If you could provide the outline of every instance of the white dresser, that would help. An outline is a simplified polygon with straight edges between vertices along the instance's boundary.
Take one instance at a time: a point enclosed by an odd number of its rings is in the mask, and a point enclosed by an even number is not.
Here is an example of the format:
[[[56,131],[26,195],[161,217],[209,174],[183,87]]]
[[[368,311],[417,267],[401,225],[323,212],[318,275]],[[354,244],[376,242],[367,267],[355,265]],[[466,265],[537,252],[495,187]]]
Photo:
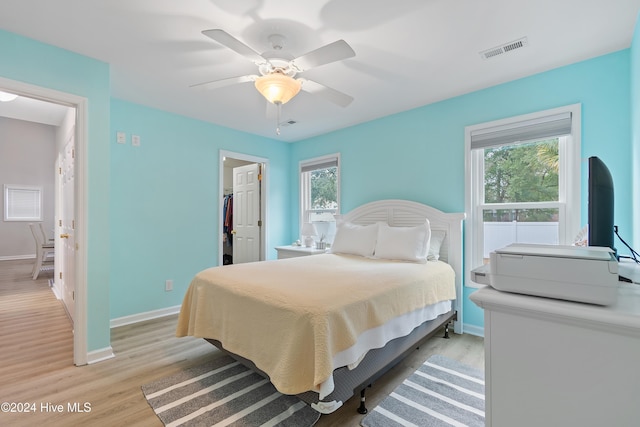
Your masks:
[[[484,310],[485,328],[486,425],[495,427],[610,426],[640,426],[640,284],[620,284],[617,304],[607,307],[501,292],[487,286],[471,294],[470,299]]]
[[[283,259],[304,256],[322,254],[326,252],[326,249],[315,249],[314,247],[294,246],[289,245],[287,246],[279,246],[275,248],[277,252],[277,259]]]

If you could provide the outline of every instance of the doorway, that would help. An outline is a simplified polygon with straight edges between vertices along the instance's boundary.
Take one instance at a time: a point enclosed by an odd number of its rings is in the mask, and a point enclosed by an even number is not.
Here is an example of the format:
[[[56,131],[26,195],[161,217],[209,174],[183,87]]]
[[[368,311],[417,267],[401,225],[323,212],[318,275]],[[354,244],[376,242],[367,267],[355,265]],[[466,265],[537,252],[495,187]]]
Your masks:
[[[245,262],[261,261],[266,259],[266,228],[267,220],[266,216],[268,159],[221,150],[219,162],[220,166],[220,210],[218,256],[218,265],[226,265]]]
[[[58,191],[57,185],[55,198],[56,220],[54,224],[55,247],[62,248],[69,239],[64,234],[71,235],[73,243],[67,246],[65,264],[60,264],[56,258],[55,277],[59,277],[61,271],[69,282],[67,286],[73,290],[68,295],[72,300],[72,304],[66,306],[73,321],[73,364],[78,365],[88,364],[86,310],[86,248],[87,236],[84,228],[86,224],[86,194],[85,196],[87,137],[87,98],[0,77],[0,87],[9,92],[25,98],[36,100],[42,103],[68,108],[70,113],[65,119],[64,131],[56,139],[61,142],[57,151],[59,160],[64,154],[64,147],[70,150],[68,154],[73,160],[72,174],[74,178],[64,192]],[[58,214],[64,204],[66,216],[71,221],[69,225],[60,225]],[[51,164],[51,173],[58,172],[60,165],[58,161],[57,165]],[[63,273],[65,268],[69,269],[67,274]],[[73,140],[73,148],[69,145]]]

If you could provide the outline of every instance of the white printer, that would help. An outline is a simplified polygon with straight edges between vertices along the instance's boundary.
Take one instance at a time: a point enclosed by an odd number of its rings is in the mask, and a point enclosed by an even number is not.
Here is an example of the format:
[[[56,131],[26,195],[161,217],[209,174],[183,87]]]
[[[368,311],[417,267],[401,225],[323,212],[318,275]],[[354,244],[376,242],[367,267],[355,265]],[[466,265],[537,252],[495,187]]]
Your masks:
[[[618,263],[612,250],[608,248],[528,244],[513,244],[504,248],[491,252],[489,265],[472,270],[472,280],[478,283],[490,285],[497,290],[602,305],[610,305],[616,301],[618,284]]]

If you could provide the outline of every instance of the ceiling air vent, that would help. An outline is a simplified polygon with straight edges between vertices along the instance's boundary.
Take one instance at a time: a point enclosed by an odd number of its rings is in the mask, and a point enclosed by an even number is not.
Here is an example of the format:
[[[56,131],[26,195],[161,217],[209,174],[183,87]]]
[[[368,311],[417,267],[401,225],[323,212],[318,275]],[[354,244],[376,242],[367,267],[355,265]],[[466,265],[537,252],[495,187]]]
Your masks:
[[[513,41],[481,52],[480,53],[481,57],[486,60],[491,58],[505,54],[528,46],[528,41],[526,37]]]
[[[285,127],[293,125],[297,123],[295,120],[290,120],[282,122],[280,124],[281,127]]]

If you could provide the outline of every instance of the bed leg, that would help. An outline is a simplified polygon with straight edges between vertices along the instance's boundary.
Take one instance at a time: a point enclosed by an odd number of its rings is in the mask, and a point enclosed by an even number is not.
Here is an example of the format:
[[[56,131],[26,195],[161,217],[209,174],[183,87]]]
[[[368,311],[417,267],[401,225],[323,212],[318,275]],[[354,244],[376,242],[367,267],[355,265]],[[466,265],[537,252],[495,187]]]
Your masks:
[[[445,326],[444,336],[443,338],[447,339],[451,338],[449,336],[449,326],[450,322],[447,322]]]
[[[357,412],[360,414],[367,414],[368,412],[368,410],[365,405],[365,392],[366,388],[363,388],[360,393],[360,405],[357,409]]]

